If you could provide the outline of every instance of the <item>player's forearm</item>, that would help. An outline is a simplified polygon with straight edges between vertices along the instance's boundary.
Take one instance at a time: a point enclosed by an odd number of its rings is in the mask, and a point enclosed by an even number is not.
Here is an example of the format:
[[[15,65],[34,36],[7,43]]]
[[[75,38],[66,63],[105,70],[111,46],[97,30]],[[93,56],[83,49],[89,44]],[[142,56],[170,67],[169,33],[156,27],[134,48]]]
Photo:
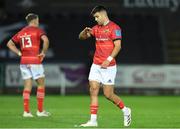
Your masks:
[[[44,42],[43,46],[42,51],[44,54],[46,53],[49,47],[49,41],[45,41],[47,42]]]
[[[19,56],[21,56],[21,53],[19,49],[18,50],[14,43],[10,40],[7,44],[7,47],[13,52]]]
[[[45,35],[44,35],[40,38],[43,40],[43,44],[42,53],[44,53],[44,55],[47,51],[49,47],[49,40],[47,36]]]
[[[115,41],[114,44],[115,45],[113,50],[111,54],[108,58],[108,60],[111,60],[117,56],[121,49],[121,41],[119,40],[117,41]]]
[[[121,47],[117,46],[116,48],[115,46],[110,56],[113,58],[115,58],[118,54],[120,51]]]

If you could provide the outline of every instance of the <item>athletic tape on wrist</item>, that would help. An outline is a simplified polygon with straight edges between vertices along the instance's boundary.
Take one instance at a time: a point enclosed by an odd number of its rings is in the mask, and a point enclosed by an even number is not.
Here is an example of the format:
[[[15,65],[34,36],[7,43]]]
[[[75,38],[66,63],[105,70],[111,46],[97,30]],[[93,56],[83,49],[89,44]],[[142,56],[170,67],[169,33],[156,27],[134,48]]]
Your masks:
[[[20,51],[19,50],[18,54],[20,57],[22,55]]]
[[[110,62],[113,60],[113,57],[110,56],[106,59]]]

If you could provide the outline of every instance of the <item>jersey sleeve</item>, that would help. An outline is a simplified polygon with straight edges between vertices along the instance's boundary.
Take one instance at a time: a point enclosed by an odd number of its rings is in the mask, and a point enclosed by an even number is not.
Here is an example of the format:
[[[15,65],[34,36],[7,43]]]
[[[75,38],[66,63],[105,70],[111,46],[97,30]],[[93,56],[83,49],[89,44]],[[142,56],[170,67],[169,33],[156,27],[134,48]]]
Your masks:
[[[111,34],[111,38],[113,41],[117,40],[121,40],[122,38],[122,32],[120,27],[116,25],[117,26],[113,26]]]
[[[17,32],[11,39],[15,44],[18,44],[19,43],[18,34]]]

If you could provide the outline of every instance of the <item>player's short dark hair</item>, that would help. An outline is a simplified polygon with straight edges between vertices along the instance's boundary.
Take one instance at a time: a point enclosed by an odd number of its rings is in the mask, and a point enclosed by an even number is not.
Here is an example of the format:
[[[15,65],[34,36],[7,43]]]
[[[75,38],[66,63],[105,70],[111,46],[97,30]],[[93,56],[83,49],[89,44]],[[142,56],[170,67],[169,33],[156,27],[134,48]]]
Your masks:
[[[101,5],[97,5],[99,6],[95,6],[92,10],[91,13],[92,17],[95,13],[103,11],[107,11],[106,7],[105,7]]]
[[[28,23],[29,23],[33,20],[38,18],[38,15],[33,13],[29,13],[25,18],[27,22]]]

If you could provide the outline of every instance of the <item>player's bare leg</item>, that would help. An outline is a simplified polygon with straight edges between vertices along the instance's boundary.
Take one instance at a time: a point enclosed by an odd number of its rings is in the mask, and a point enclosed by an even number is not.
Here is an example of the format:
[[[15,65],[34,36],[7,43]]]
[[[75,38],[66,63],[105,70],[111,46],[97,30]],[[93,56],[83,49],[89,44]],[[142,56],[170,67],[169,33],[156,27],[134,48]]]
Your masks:
[[[45,78],[43,77],[39,78],[36,80],[38,86],[37,89],[37,104],[38,108],[37,113],[36,113],[38,117],[47,117],[51,114],[49,112],[45,111],[43,107],[44,106],[43,103],[44,105],[45,91]]]
[[[123,101],[119,98],[121,97],[119,97],[115,94],[114,93],[114,86],[112,85],[106,85],[103,87],[103,91],[106,98],[111,101],[115,104],[123,111],[124,117],[124,126],[129,126],[131,122],[131,109],[125,106],[124,105]]]
[[[30,111],[29,106],[30,95],[32,87],[32,79],[30,78],[25,80],[24,79],[24,83],[23,98],[23,102],[24,110],[23,117],[33,117],[33,116]]]
[[[90,103],[90,111],[91,115],[90,119],[87,123],[83,124],[82,124],[79,126],[86,127],[96,127],[98,126],[97,119],[98,103],[98,96],[100,85],[101,84],[95,81],[91,81],[89,82],[90,88],[90,100],[91,98]]]

